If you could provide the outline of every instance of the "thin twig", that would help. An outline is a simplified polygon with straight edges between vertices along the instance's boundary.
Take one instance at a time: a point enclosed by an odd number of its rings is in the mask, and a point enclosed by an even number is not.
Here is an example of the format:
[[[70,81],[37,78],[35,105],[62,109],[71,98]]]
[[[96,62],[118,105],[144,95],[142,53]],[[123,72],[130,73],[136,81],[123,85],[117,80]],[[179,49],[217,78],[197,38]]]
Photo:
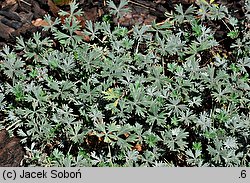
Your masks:
[[[170,21],[167,19],[163,21],[155,24],[156,26],[160,26],[163,25],[166,21]],[[133,28],[129,30],[128,33],[129,34],[133,32]],[[151,25],[145,25],[148,26],[149,28],[153,26]]]
[[[138,6],[140,6],[144,8],[149,9],[156,11],[156,9],[154,8],[149,7],[143,4],[133,1],[129,0],[128,2],[132,4],[134,4]]]
[[[30,6],[32,5],[24,0],[16,0],[20,7],[21,5],[21,3],[19,2],[21,2],[29,6]]]

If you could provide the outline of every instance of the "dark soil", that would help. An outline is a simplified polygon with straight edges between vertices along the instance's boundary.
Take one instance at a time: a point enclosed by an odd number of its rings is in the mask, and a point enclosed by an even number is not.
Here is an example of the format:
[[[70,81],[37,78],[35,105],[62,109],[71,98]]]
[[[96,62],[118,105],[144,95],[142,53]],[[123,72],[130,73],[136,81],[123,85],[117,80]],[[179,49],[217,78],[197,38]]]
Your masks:
[[[20,139],[13,137],[10,138],[8,132],[5,130],[1,130],[0,133],[0,167],[16,167],[20,166],[20,163],[23,158],[24,154],[24,151],[21,145],[20,144]]]

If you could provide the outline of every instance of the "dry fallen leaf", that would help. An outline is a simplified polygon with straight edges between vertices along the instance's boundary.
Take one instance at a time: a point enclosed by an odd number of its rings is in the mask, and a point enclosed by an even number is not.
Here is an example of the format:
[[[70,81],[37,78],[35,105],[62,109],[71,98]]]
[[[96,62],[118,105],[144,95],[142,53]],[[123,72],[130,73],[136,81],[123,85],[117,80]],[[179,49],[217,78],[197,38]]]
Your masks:
[[[141,144],[137,144],[131,149],[134,149],[138,151],[138,152],[142,151],[142,145]]]
[[[32,24],[37,27],[42,26],[49,26],[49,24],[44,20],[40,18],[37,19],[32,21]]]
[[[90,37],[87,35],[86,35],[81,31],[75,31],[75,34],[79,36],[82,36],[84,41],[89,42],[90,41]]]
[[[17,3],[17,0],[5,0],[2,4],[2,8],[6,7],[7,6],[11,6]]]
[[[124,135],[127,139],[128,138],[130,134],[128,133],[124,133]]]

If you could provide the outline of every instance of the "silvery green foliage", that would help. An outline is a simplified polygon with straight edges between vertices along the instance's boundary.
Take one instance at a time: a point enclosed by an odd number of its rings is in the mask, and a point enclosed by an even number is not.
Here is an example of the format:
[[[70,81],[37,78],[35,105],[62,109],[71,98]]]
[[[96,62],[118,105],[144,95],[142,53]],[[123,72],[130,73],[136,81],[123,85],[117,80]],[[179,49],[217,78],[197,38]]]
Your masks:
[[[249,26],[249,19],[244,24],[240,21],[233,19],[225,7],[206,3],[201,3],[199,8],[192,6],[185,10],[180,4],[176,8],[176,13],[168,18],[162,25],[154,23],[150,26],[134,26],[132,32],[121,26],[113,27],[107,22],[94,22],[86,21],[86,28],[81,28],[76,16],[83,13],[77,9],[77,5],[74,1],[70,6],[70,13],[61,11],[61,15],[67,15],[63,23],[58,19],[52,21],[49,16],[44,17],[49,25],[44,29],[50,32],[56,44],[49,38],[43,39],[39,33],[35,33],[33,38],[26,40],[22,38],[17,39],[18,45],[13,49],[6,47],[1,51],[0,78],[0,89],[1,127],[6,127],[12,132],[16,131],[21,138],[27,152],[24,161],[27,166],[166,166],[249,166],[250,152],[249,142],[250,128],[250,97],[249,74],[250,63],[249,52],[249,29],[243,27],[242,35],[234,39],[231,45],[234,57],[229,57],[216,50],[220,49],[220,44],[214,39],[214,29],[207,26],[209,21],[226,20],[229,16],[232,27]],[[127,11],[126,5],[127,1],[123,0],[117,7],[112,1],[108,2],[112,14],[120,18],[122,14]],[[90,42],[83,39],[77,31],[89,37]],[[249,11],[248,4],[246,2],[246,11]]]

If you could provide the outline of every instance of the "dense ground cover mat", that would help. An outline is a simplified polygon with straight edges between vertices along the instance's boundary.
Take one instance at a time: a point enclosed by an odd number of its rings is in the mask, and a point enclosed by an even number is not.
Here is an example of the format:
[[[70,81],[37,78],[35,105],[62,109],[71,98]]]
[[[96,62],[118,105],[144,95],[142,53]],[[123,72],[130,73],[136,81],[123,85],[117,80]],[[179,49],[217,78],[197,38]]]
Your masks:
[[[22,166],[107,166],[124,167],[147,166],[250,166],[250,89],[249,82],[250,60],[249,56],[250,44],[250,0],[244,3],[244,17],[238,18],[225,5],[200,0],[194,5],[187,7],[177,5],[174,12],[165,14],[166,20],[158,23],[154,22],[150,25],[136,25],[131,28],[120,25],[119,20],[130,11],[127,0],[121,0],[118,4],[107,0],[110,14],[98,22],[86,21],[84,28],[79,20],[82,13],[75,2],[70,3],[70,11],[59,11],[61,18],[52,19],[48,14],[44,19],[47,23],[43,30],[47,32],[46,38],[37,32],[28,40],[18,36],[16,45],[13,49],[6,45],[1,52],[0,75],[0,128],[7,128],[10,133],[19,136],[26,152]],[[115,26],[110,17],[119,21]],[[224,34],[219,34],[222,28]]]

